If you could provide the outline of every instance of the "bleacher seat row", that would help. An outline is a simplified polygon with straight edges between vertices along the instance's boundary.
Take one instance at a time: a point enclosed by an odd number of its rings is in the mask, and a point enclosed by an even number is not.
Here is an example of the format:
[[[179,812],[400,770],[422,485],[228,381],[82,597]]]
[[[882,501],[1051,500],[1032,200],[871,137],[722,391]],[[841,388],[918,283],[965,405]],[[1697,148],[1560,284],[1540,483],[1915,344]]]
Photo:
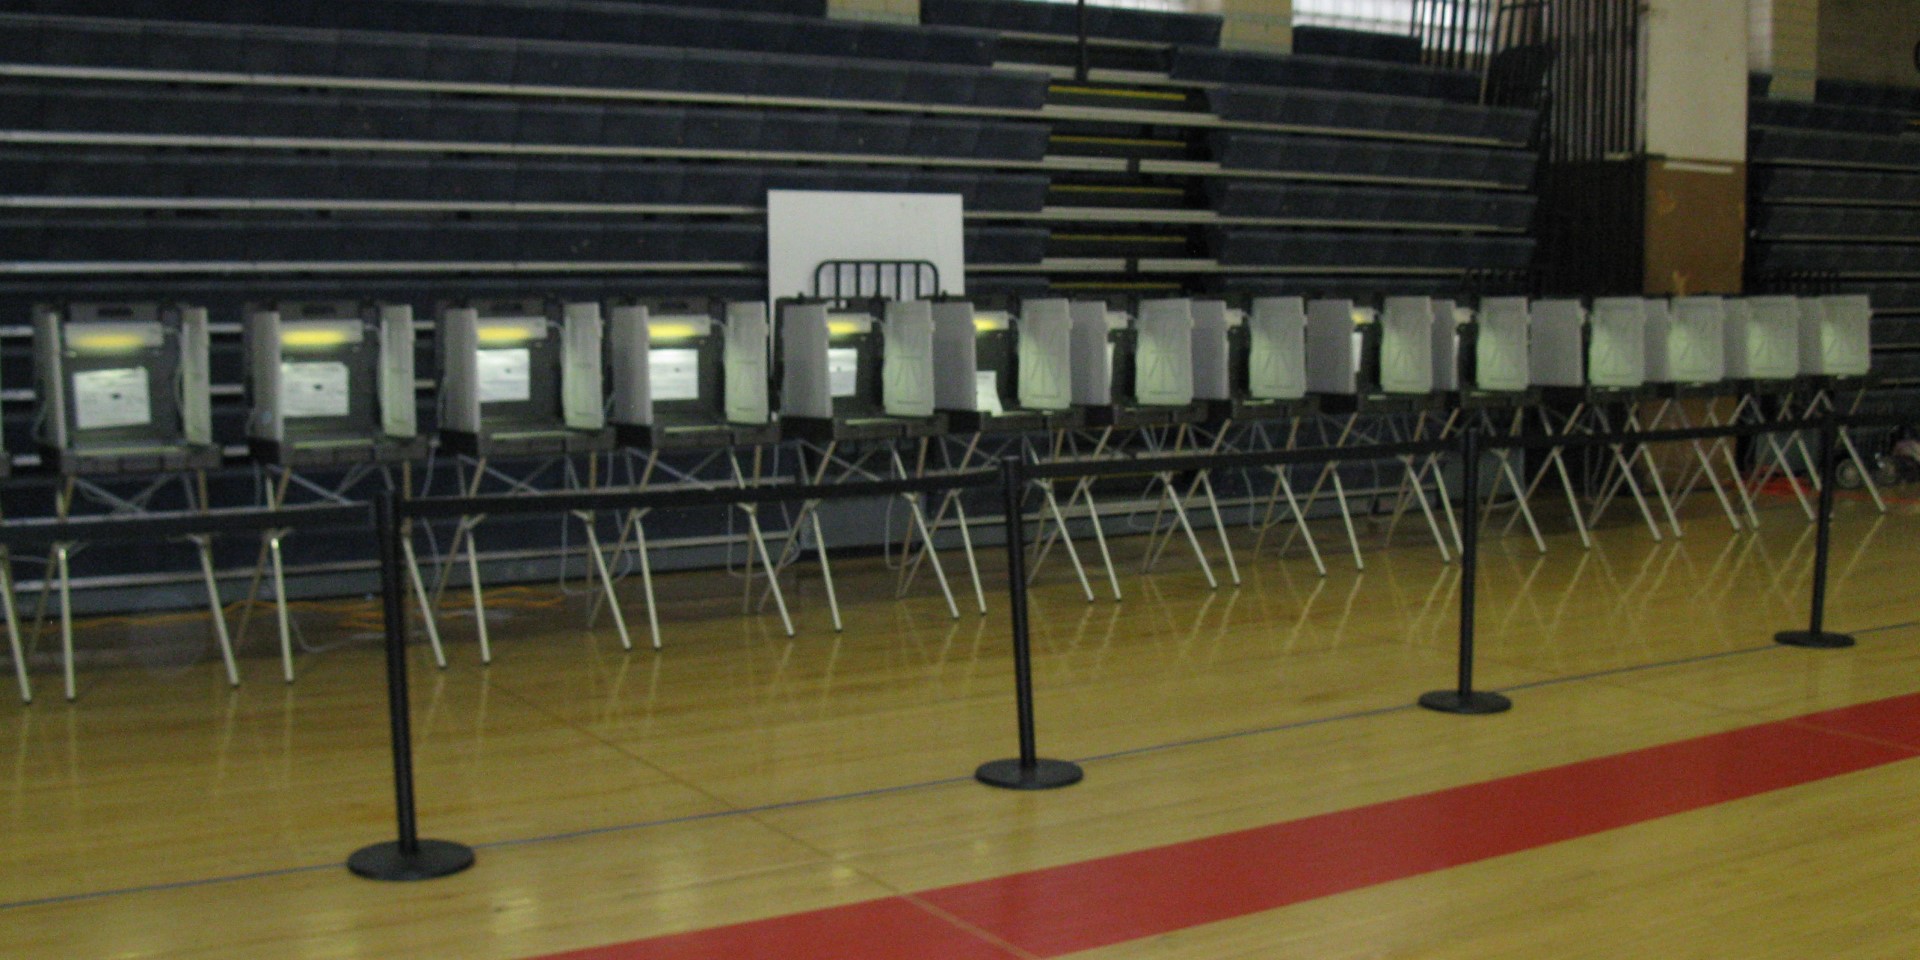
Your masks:
[[[1478,103],[1481,85],[1476,72],[1298,53],[1275,54],[1252,51],[1180,47],[1172,53],[1170,74],[1175,78],[1207,83],[1267,87],[1307,88],[1427,98],[1466,103]]]
[[[322,208],[334,203],[432,203],[475,208],[504,204],[574,204],[586,211],[614,204],[761,210],[769,189],[938,192],[960,194],[969,211],[1035,211],[1044,205],[1049,179],[1041,174],[936,169],[728,164],[571,162],[537,159],[396,158],[343,153],[334,158],[246,153],[186,156],[119,151],[30,151],[0,149],[0,196],[43,199],[52,207],[62,199],[84,201],[95,207],[116,200],[129,209],[156,201],[231,201],[292,206],[307,202]]]
[[[1407,96],[1251,86],[1220,86],[1205,91],[1209,107],[1224,120],[1318,130],[1349,130],[1442,140],[1478,142],[1524,146],[1532,140],[1537,112],[1523,108],[1490,107]]]
[[[1297,219],[1305,222],[1394,224],[1399,225],[1446,225],[1450,227],[1523,231],[1529,226],[1537,198],[1530,194],[1440,190],[1395,189],[1359,186],[1328,186],[1302,183],[1220,179],[1209,182],[1207,189],[1214,209],[1230,216]]]
[[[426,269],[478,264],[542,265],[548,270],[673,263],[715,263],[750,269],[765,263],[765,226],[757,223],[705,222],[470,220],[451,221],[366,219],[305,220],[247,219],[200,221],[187,219],[93,220],[49,216],[0,219],[0,263],[16,274],[84,263],[86,270],[153,271],[172,265],[204,271],[206,264],[261,264],[287,270],[308,270],[331,264],[358,270]],[[1043,227],[967,227],[965,254],[970,262],[989,264],[1035,264],[1043,257],[1048,233]]]
[[[332,0],[328,2],[206,2],[202,0],[148,0],[134,7],[112,0],[0,0],[0,12],[111,18],[136,14],[145,19],[191,21],[221,24],[499,37],[804,54],[988,66],[993,63],[995,39],[991,32],[972,29],[827,19],[821,14],[772,13],[602,0]]]
[[[1045,77],[972,66],[794,54],[777,54],[597,43],[178,23],[0,15],[0,65],[248,76],[256,83],[322,79],[406,81],[426,85],[515,85],[540,89],[563,88],[606,96],[636,97],[646,92],[708,96],[754,96],[1032,110],[1044,103]]]
[[[1415,182],[1523,190],[1532,186],[1538,155],[1528,151],[1479,149],[1467,147],[1253,133],[1241,131],[1219,131],[1212,136],[1215,157],[1224,169],[1309,174],[1361,180]]]
[[[101,85],[54,85],[0,83],[0,130],[33,132],[42,141],[61,135],[145,135],[176,139],[196,137],[287,138],[305,141],[342,141],[336,149],[435,149],[468,152],[567,152],[673,156],[708,151],[751,151],[788,156],[857,156],[895,163],[945,158],[954,163],[979,165],[987,161],[1038,162],[1046,152],[1048,129],[1043,124],[887,114],[501,101],[461,101],[391,95],[222,93]]]
[[[1079,19],[1075,7],[1069,4],[1024,2],[1020,0],[921,0],[920,11],[922,24],[972,27],[996,31],[1071,36],[1079,33]],[[1093,38],[1165,45],[1218,46],[1223,21],[1218,14],[1178,13],[1099,6],[1087,8],[1087,34]]]

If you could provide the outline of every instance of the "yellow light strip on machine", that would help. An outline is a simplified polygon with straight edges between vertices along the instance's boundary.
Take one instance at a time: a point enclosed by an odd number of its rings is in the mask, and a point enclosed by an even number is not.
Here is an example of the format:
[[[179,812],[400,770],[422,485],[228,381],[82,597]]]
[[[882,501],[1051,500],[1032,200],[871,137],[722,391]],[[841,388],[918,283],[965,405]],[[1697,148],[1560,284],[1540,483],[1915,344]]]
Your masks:
[[[828,331],[831,337],[862,335],[868,333],[872,327],[872,321],[867,318],[849,318],[830,319],[828,323]]]
[[[281,336],[282,346],[299,349],[339,346],[349,342],[347,334],[341,329],[312,329],[283,330]]]
[[[149,345],[149,338],[136,333],[113,332],[69,335],[67,347],[77,351],[103,353],[133,351]]]
[[[531,327],[522,325],[495,324],[479,326],[476,331],[476,340],[482,344],[497,344],[520,343],[536,338],[536,333]]]
[[[973,320],[975,330],[979,333],[1001,331],[1008,329],[1008,320],[1004,315],[996,314],[976,314]]]
[[[649,341],[673,341],[694,339],[706,332],[694,324],[686,322],[649,322],[648,327]]]

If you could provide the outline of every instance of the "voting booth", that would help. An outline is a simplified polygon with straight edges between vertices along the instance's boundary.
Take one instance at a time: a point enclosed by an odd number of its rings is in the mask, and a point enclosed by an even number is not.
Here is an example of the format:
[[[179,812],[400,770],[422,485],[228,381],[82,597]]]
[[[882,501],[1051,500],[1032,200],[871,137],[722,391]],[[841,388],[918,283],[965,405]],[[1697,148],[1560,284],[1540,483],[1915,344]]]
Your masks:
[[[1799,326],[1799,366],[1802,374],[1825,377],[1864,377],[1870,372],[1872,307],[1866,295],[1830,295],[1799,298],[1801,314]]]
[[[933,303],[936,405],[955,433],[990,433],[1041,432],[1078,428],[1085,417],[1073,404],[1071,356],[1072,318],[1068,300],[1047,298],[1022,301],[1016,311],[981,308],[967,300],[940,300]]]
[[[936,411],[933,302],[925,300],[831,300],[814,298],[779,301],[778,356],[782,437],[798,442],[803,480],[814,484],[885,476],[910,477],[900,445],[911,442],[920,451],[948,431],[947,417]],[[782,569],[801,552],[803,535],[810,528],[836,632],[842,626],[817,499],[803,502],[773,569]],[[924,544],[951,615],[959,615],[918,495],[903,493],[912,530]],[[974,576],[977,596],[984,602],[976,568]],[[961,531],[971,560],[970,539]]]
[[[169,474],[181,474],[190,509],[204,510],[205,470],[219,466],[223,455],[211,432],[207,311],[197,306],[147,303],[72,303],[35,307],[33,325],[39,451],[45,463],[65,478],[56,495],[56,515],[68,518],[77,492],[88,490],[119,503],[121,512],[139,512]],[[55,543],[49,561],[57,593],[66,699],[76,698],[69,563],[79,543]],[[209,538],[191,535],[198,555],[214,633],[231,685],[239,680],[213,567]],[[147,493],[128,498],[114,496],[94,485],[118,476],[148,481]]]
[[[1193,303],[1186,299],[1141,300],[1132,315],[1099,302],[1076,303],[1074,369],[1076,381],[1089,426],[1126,429],[1200,422],[1206,415],[1205,404],[1194,397]],[[1105,327],[1104,337],[1093,338],[1099,327],[1092,314],[1096,308]]]
[[[250,408],[245,429],[251,457],[267,468],[266,507],[277,510],[286,505],[290,483],[296,471],[390,463],[424,458],[428,446],[417,425],[414,315],[411,306],[339,300],[256,303],[244,308],[244,385]],[[291,683],[294,673],[292,636],[281,546],[285,530],[269,530],[264,534],[278,626],[284,678]],[[263,571],[257,568],[239,628],[244,636]],[[344,499],[348,487],[365,474],[349,470],[332,496]],[[426,629],[436,656],[445,664],[437,630],[429,616]]]
[[[631,301],[612,304],[607,311],[612,397],[610,420],[620,443],[645,449],[697,449],[760,445],[777,441],[780,429],[771,412],[769,366],[770,327],[764,302],[716,304],[703,301]]]
[[[1379,390],[1380,329],[1376,311],[1343,299],[1322,299],[1308,303],[1305,337],[1307,389],[1311,392],[1334,398],[1355,398]]]
[[[530,299],[480,301],[442,306],[439,317],[438,346],[441,369],[440,432],[443,443],[454,452],[475,457],[537,456],[608,450],[614,440],[605,420],[602,360],[603,323],[598,303],[562,303]]]
[[[770,398],[770,326],[765,302],[722,303],[704,300],[621,300],[606,306],[610,394],[609,422],[620,445],[646,453],[636,486],[642,490],[660,487],[743,489],[759,478],[759,457],[751,471],[742,466],[739,449],[772,445],[781,439]],[[643,510],[629,510],[623,518],[615,554],[632,542],[648,615],[652,645],[659,650],[662,638]],[[788,636],[794,629],[759,519],[759,504],[735,504],[747,524],[748,550],[745,568],[750,579],[758,559]],[[701,454],[684,463],[663,461],[662,454],[683,451]],[[717,463],[720,475],[712,476],[707,468]]]
[[[1791,381],[1800,375],[1799,353],[1801,312],[1798,298],[1791,296],[1760,296],[1744,299],[1744,323],[1728,325],[1725,332],[1728,375],[1735,378],[1770,381]]]
[[[1524,394],[1531,384],[1530,315],[1525,297],[1493,297],[1482,299],[1477,312],[1445,300],[1435,301],[1435,374],[1437,386],[1442,377],[1451,374],[1447,384],[1438,388],[1456,392],[1505,395]],[[1452,364],[1440,362],[1450,354]]]
[[[411,306],[327,301],[259,304],[248,307],[244,335],[247,358],[246,385],[251,407],[246,432],[252,455],[262,462],[285,466],[322,466],[423,457],[427,446],[417,427],[414,318]]]
[[[443,447],[457,456],[463,491],[469,497],[483,494],[490,478],[504,494],[528,492],[548,461],[568,460],[564,475],[569,486],[597,487],[596,455],[614,449],[614,431],[607,425],[603,363],[604,328],[602,306],[595,302],[566,303],[529,298],[448,303],[439,308],[437,347],[441,373],[439,433]],[[491,646],[476,539],[483,516],[461,517],[438,574],[436,592],[445,585],[463,546],[481,661],[491,663]],[[630,650],[631,640],[590,511],[575,511],[569,516],[582,524],[590,573],[597,578],[622,647]],[[518,458],[534,463],[516,476],[494,460]],[[569,458],[588,453],[585,483],[580,482]]]
[[[1306,346],[1306,305],[1300,297],[1262,297],[1253,299],[1246,311],[1226,311],[1226,374],[1223,391],[1210,388],[1205,396],[1211,419],[1217,421],[1244,421],[1295,417],[1312,411],[1315,407],[1307,392]]]
[[[946,419],[934,411],[933,308],[929,301],[888,301],[856,307],[842,307],[825,300],[782,300],[779,319],[782,428],[787,436],[818,443],[922,437],[946,432]]]
[[[207,311],[187,305],[81,303],[37,308],[33,320],[42,458],[62,474],[147,473],[205,469],[220,465],[221,453],[211,437]]]

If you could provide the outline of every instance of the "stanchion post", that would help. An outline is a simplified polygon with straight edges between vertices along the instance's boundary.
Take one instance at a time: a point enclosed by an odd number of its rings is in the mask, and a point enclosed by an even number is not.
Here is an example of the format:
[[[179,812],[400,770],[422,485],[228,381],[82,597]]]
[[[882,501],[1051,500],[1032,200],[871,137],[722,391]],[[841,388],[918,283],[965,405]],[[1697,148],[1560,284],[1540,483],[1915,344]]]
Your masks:
[[[406,600],[396,491],[388,490],[375,499],[376,526],[380,547],[380,576],[382,589],[391,740],[397,821],[397,840],[367,846],[351,854],[346,864],[353,873],[371,879],[390,881],[417,881],[446,876],[463,871],[474,864],[474,850],[462,844],[440,840],[421,840],[418,835],[413,780],[406,648]]]
[[[1462,509],[1461,574],[1459,621],[1458,675],[1456,688],[1425,693],[1417,699],[1420,706],[1435,711],[1458,714],[1489,714],[1503,712],[1511,708],[1511,701],[1501,694],[1475,690],[1473,686],[1475,613],[1480,492],[1481,439],[1478,425],[1469,424],[1460,434],[1464,496]]]
[[[1851,635],[1825,631],[1824,619],[1837,459],[1834,452],[1838,449],[1838,430],[1835,417],[1830,411],[1821,421],[1819,429],[1820,465],[1820,486],[1817,497],[1816,546],[1812,578],[1810,624],[1807,630],[1783,631],[1775,634],[1775,641],[1784,645],[1826,649],[1852,647],[1856,641]]]
[[[1021,790],[1042,790],[1069,786],[1083,779],[1083,770],[1073,762],[1041,758],[1037,756],[1026,580],[1022,502],[1027,482],[1024,460],[1016,454],[1001,458],[1001,481],[1003,497],[1009,600],[1014,656],[1019,754],[1017,758],[989,762],[976,769],[975,779],[990,786]]]

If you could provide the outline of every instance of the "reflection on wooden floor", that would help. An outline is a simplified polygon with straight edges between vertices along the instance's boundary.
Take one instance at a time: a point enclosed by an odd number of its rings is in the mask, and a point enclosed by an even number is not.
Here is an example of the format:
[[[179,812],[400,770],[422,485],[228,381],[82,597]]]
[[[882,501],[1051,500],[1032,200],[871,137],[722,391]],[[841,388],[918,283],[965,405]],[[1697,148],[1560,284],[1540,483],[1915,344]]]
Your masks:
[[[392,835],[383,694],[372,607],[356,601],[303,608],[300,681],[282,685],[262,626],[250,640],[243,687],[229,691],[191,616],[89,623],[89,638],[125,649],[121,663],[84,670],[80,702],[1,708],[0,957],[524,958],[960,883],[1372,803],[1920,690],[1920,512],[1907,505],[1884,517],[1845,501],[1835,528],[1831,625],[1865,632],[1853,651],[1800,651],[1771,646],[1773,631],[1804,625],[1813,533],[1790,505],[1765,511],[1759,535],[1733,535],[1698,508],[1683,540],[1657,545],[1626,523],[1599,532],[1592,552],[1559,535],[1543,557],[1521,536],[1482,545],[1481,684],[1513,693],[1516,710],[1495,718],[1454,718],[1410,708],[1416,694],[1451,682],[1458,572],[1404,527],[1394,547],[1372,549],[1364,575],[1335,562],[1321,579],[1303,557],[1241,556],[1245,585],[1214,590],[1171,554],[1157,573],[1129,581],[1126,601],[1085,603],[1064,564],[1051,565],[1032,598],[1042,752],[1089,761],[1084,785],[1045,795],[1003,794],[971,783],[972,767],[1015,749],[1005,604],[953,621],[932,590],[893,601],[893,575],[877,560],[837,562],[847,630],[832,634],[816,579],[793,593],[800,636],[784,638],[773,615],[741,616],[738,584],[719,571],[661,577],[666,650],[622,652],[608,627],[588,628],[589,595],[518,587],[493,604],[494,665],[479,667],[468,620],[445,619],[451,667],[441,672],[416,648],[414,698],[423,832],[480,845],[480,866],[459,877],[398,889],[351,878],[340,864],[354,847]],[[1101,957],[1652,956],[1892,956],[1917,949],[1920,766],[1909,761],[1505,857],[1094,952]],[[1140,537],[1115,542],[1120,563],[1137,563]]]

